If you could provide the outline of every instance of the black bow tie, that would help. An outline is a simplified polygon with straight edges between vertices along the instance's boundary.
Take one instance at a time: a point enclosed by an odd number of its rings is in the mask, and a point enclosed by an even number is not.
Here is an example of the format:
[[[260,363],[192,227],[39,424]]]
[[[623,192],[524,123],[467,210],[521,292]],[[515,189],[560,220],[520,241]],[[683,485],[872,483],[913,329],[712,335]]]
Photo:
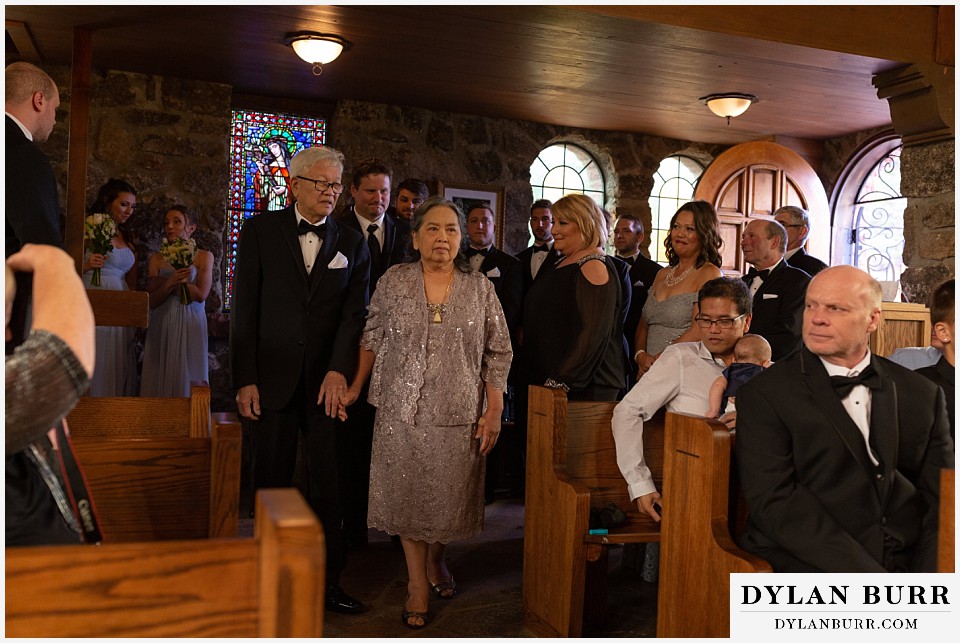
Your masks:
[[[548,252],[550,251],[550,247],[546,244],[541,244],[543,245],[534,245],[533,248],[533,253],[542,252]]]
[[[298,224],[297,231],[298,229],[298,235],[303,235],[309,232],[313,232],[321,239],[324,237],[326,228],[326,223],[314,225],[312,225],[302,218]]]
[[[477,249],[472,247],[468,247],[465,252],[467,258],[470,258],[478,254],[479,254],[485,257],[489,256],[489,250],[485,248],[483,249]]]
[[[830,376],[831,384],[841,399],[845,399],[856,385],[863,385],[875,390],[880,388],[881,384],[879,375],[870,364],[859,375],[851,377],[839,376]]]
[[[758,277],[762,280],[766,280],[770,272],[770,269],[763,270],[757,271],[755,268],[751,267],[743,278],[746,282],[752,281],[754,277]]]
[[[621,256],[620,259],[632,266],[635,262],[636,257],[635,256],[625,257]]]

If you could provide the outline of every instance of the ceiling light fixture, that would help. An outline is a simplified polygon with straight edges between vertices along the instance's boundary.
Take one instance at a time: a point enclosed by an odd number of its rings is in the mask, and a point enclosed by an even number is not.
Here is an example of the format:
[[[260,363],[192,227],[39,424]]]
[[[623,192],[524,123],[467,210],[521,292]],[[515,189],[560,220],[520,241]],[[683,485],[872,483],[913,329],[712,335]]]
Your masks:
[[[308,31],[287,34],[284,40],[285,44],[290,45],[298,56],[305,61],[313,65],[313,74],[317,76],[322,75],[322,65],[332,62],[344,51],[350,49],[352,43],[339,36]]]
[[[719,93],[717,94],[711,94],[700,98],[712,112],[718,116],[727,118],[728,127],[730,122],[730,118],[738,116],[742,114],[749,108],[751,104],[759,100],[757,96],[751,94],[739,93]]]

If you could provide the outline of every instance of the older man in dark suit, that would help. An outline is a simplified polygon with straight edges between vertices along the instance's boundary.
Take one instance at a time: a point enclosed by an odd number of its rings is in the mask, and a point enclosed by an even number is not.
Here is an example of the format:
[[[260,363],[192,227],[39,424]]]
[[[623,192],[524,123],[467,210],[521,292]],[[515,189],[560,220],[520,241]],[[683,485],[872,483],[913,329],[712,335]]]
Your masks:
[[[880,323],[881,288],[877,282],[853,266],[839,266],[819,272],[807,288],[803,318],[803,347],[738,389],[737,455],[741,484],[749,507],[749,519],[740,545],[770,562],[776,572],[935,572],[936,564],[940,469],[953,467],[953,445],[949,435],[944,393],[927,379],[869,352],[869,336]]]
[[[797,206],[784,206],[774,211],[774,219],[784,227],[787,233],[787,247],[784,259],[791,265],[804,271],[813,276],[828,266],[823,261],[806,253],[804,246],[810,231],[809,224],[809,216],[806,210]]]
[[[753,266],[743,278],[750,288],[753,299],[753,319],[751,331],[764,337],[771,345],[774,361],[782,358],[801,346],[801,326],[805,291],[810,278],[808,274],[787,264],[783,259],[786,243],[786,233],[783,227],[775,221],[758,219],[750,222],[743,231],[741,246],[745,260]]]
[[[365,238],[371,258],[370,267],[369,296],[373,294],[380,277],[392,266],[404,262],[410,243],[410,229],[406,220],[389,216],[386,212],[390,197],[392,172],[384,163],[375,158],[369,158],[357,164],[353,171],[351,193],[354,203],[353,207],[336,217],[337,222],[362,234]],[[367,515],[370,467],[373,432],[376,409],[366,401],[366,388],[352,407],[347,419],[338,425],[338,441],[340,477],[340,497],[343,516],[344,535],[348,546],[364,546],[368,540]]]
[[[335,418],[337,406],[356,365],[360,335],[365,321],[370,264],[369,251],[361,233],[330,218],[340,192],[344,157],[332,148],[312,147],[299,152],[291,161],[291,191],[297,201],[293,207],[247,219],[239,237],[230,340],[231,367],[239,413],[252,422],[253,443],[252,462],[254,489],[292,486],[299,432],[303,434],[309,501],[324,526],[327,552],[327,609],[349,613],[359,612],[363,606],[340,589],[339,576],[346,561],[340,527]]]
[[[57,186],[53,171],[47,158],[35,144],[46,141],[53,129],[60,100],[58,89],[51,77],[34,65],[23,62],[15,62],[5,68],[5,95],[6,127],[5,131],[6,225],[5,231],[6,257],[18,252],[25,243],[63,246],[59,217]],[[29,273],[17,273],[17,293],[9,323],[12,338],[6,345],[8,354],[24,340],[28,321],[32,279]]]

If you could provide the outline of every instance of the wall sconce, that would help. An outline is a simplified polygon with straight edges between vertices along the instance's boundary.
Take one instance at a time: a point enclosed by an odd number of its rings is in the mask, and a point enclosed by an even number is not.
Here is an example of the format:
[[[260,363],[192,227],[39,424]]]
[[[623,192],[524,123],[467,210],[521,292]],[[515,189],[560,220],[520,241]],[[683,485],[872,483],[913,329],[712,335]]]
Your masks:
[[[717,94],[711,94],[700,98],[712,112],[718,116],[727,118],[728,127],[730,122],[730,118],[738,116],[742,114],[749,108],[751,104],[759,100],[757,96],[751,94],[739,93],[719,93]]]
[[[285,45],[290,45],[298,56],[305,61],[313,65],[313,74],[317,76],[321,75],[323,65],[333,61],[344,51],[351,47],[352,43],[339,36],[308,31],[303,31],[287,34],[284,40]]]

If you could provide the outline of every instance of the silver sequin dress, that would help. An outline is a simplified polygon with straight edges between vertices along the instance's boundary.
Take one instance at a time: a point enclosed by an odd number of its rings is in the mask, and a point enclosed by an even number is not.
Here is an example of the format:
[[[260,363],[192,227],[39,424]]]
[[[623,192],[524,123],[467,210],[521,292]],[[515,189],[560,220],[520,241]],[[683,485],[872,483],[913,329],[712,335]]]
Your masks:
[[[479,455],[480,441],[474,437],[484,402],[484,382],[504,390],[512,356],[510,339],[503,313],[491,282],[482,274],[456,272],[440,324],[431,323],[424,292],[422,269],[419,263],[395,265],[384,274],[371,301],[361,345],[376,354],[367,400],[377,408],[371,462],[368,526],[416,540],[445,543],[470,537],[483,529],[484,458]]]

